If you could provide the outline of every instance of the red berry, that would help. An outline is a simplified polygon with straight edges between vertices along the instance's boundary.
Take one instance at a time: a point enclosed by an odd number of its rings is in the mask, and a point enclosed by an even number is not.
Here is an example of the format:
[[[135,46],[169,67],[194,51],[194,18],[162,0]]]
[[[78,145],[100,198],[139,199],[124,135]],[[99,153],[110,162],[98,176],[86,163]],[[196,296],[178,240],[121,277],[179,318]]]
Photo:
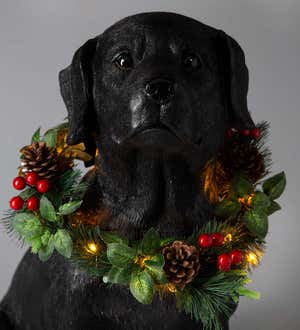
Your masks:
[[[251,135],[251,133],[250,129],[244,129],[243,131],[243,135],[247,137]]]
[[[220,254],[218,258],[218,269],[221,271],[227,272],[230,271],[231,267],[231,259],[229,255],[227,254]]]
[[[201,248],[210,248],[212,245],[212,239],[211,235],[207,234],[201,234],[198,239],[198,243]]]
[[[243,257],[242,253],[238,250],[234,250],[230,252],[229,255],[231,259],[232,264],[235,264],[236,265],[241,263],[243,258]]]
[[[13,183],[13,187],[17,190],[23,190],[26,186],[26,180],[22,177],[19,176],[19,177],[14,178]]]
[[[46,179],[42,179],[37,182],[36,187],[37,191],[41,193],[45,193],[49,191],[50,187],[50,184],[48,180]]]
[[[212,239],[212,245],[215,246],[219,246],[223,245],[224,241],[224,236],[220,233],[214,233],[211,235]]]
[[[252,128],[251,134],[253,138],[254,139],[258,139],[260,137],[261,133],[260,129],[258,128],[254,128],[253,130]]]
[[[35,186],[39,178],[37,174],[38,173],[32,172],[31,172],[27,174],[25,178],[28,185],[33,186]]]
[[[13,197],[10,201],[10,206],[13,210],[17,211],[23,208],[24,204],[24,200],[21,197],[17,196],[15,197]]]
[[[31,211],[36,211],[39,207],[39,199],[35,196],[33,196],[29,198],[26,203],[27,209]]]

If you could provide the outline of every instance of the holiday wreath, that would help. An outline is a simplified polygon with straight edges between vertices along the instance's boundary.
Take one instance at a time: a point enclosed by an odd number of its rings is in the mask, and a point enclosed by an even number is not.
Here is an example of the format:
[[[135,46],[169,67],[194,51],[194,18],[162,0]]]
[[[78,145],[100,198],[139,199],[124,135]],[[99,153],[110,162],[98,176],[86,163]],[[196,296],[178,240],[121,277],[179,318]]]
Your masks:
[[[215,208],[215,216],[203,227],[196,228],[190,237],[161,237],[154,228],[148,229],[141,241],[131,241],[115,233],[103,231],[97,224],[79,222],[82,215],[80,209],[88,184],[74,164],[75,160],[89,161],[91,157],[85,151],[84,145],[69,146],[65,143],[69,125],[65,123],[48,131],[41,137],[40,129],[33,134],[31,144],[21,149],[21,163],[18,176],[13,181],[14,188],[21,191],[19,195],[10,200],[10,208],[5,218],[5,224],[9,233],[14,233],[21,241],[30,245],[33,253],[37,253],[41,261],[46,261],[55,250],[81,267],[90,275],[102,278],[103,282],[128,286],[131,293],[140,303],[149,304],[156,293],[163,299],[167,294],[175,297],[177,307],[203,323],[205,329],[221,329],[221,315],[229,316],[241,295],[256,299],[260,297],[258,293],[245,287],[249,282],[248,273],[259,264],[264,250],[265,238],[268,231],[268,216],[281,208],[276,201],[284,191],[286,180],[284,172],[262,181],[269,172],[270,162],[270,152],[265,146],[265,140],[268,133],[268,123],[261,123],[253,131],[229,129],[223,149],[216,158],[207,162],[202,174],[203,190]]]

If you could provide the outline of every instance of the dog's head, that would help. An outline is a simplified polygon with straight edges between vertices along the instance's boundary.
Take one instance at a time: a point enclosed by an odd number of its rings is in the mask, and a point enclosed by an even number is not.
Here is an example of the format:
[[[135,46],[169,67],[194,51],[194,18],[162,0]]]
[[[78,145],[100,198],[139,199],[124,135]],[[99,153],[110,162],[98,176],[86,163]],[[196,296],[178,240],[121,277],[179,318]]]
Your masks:
[[[136,137],[136,141],[147,144],[152,143],[162,147],[163,142],[171,135],[177,138],[177,143],[203,145],[212,153],[216,151],[223,139],[226,129],[230,127],[251,128],[253,124],[247,108],[248,73],[245,63],[243,52],[237,42],[223,32],[212,28],[194,20],[177,14],[155,12],[135,15],[124,19],[112,26],[101,35],[86,42],[75,54],[71,65],[60,73],[61,91],[69,113],[70,129],[68,139],[69,144],[85,143],[92,150],[94,144],[124,144]]]
[[[70,126],[67,143],[72,144],[84,142],[89,152],[93,154],[99,149],[99,161],[106,172],[113,172],[115,196],[124,183],[123,196],[127,203],[131,195],[135,201],[143,195],[137,207],[141,213],[144,206],[146,215],[146,204],[157,213],[157,209],[162,207],[162,199],[173,199],[176,210],[182,207],[191,209],[190,201],[194,200],[192,195],[197,193],[192,179],[188,177],[189,170],[185,168],[186,164],[194,162],[189,168],[202,164],[209,158],[215,155],[223,143],[225,133],[229,127],[244,128],[252,128],[254,125],[247,108],[248,73],[243,52],[237,42],[223,32],[207,26],[195,20],[177,14],[156,12],[135,15],[125,18],[108,29],[101,35],[86,42],[75,54],[71,65],[60,73],[60,80],[62,95],[68,110]],[[137,153],[121,157],[122,152],[131,148]],[[107,190],[112,190],[112,179],[102,178],[109,181]],[[162,180],[169,188],[162,187]]]

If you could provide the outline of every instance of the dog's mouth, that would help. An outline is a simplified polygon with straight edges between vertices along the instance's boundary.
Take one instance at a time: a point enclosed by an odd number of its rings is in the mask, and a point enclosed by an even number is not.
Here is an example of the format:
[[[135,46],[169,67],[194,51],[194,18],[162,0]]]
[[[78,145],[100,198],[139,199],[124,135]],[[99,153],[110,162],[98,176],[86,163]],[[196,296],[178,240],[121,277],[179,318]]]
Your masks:
[[[159,123],[150,125],[142,126],[136,129],[129,135],[127,139],[131,139],[140,136],[152,135],[153,136],[159,136],[164,135],[164,140],[168,138],[168,137],[179,142],[184,144],[188,143],[187,139],[183,136],[179,135],[176,131],[167,125],[163,123]]]

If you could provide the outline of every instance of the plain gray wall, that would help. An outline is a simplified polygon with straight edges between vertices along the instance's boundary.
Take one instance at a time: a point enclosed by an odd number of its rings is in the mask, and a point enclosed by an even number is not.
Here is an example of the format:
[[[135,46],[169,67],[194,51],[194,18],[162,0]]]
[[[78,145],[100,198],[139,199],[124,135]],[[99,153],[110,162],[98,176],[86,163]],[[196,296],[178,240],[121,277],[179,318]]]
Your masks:
[[[0,0],[0,95],[1,191],[0,198],[1,212],[7,207],[8,201],[14,192],[11,186],[11,180],[17,173],[16,168],[18,164],[18,148],[28,143],[32,132],[41,124],[45,129],[62,121],[66,114],[59,92],[57,77],[58,71],[69,64],[74,51],[87,39],[102,32],[105,28],[124,16],[143,11],[163,10],[186,14],[225,31],[239,41],[245,52],[250,74],[249,106],[256,121],[269,120],[272,125],[270,144],[273,151],[274,171],[286,170],[288,179],[288,188],[281,200],[284,210],[271,217],[267,252],[260,267],[254,272],[252,286],[262,292],[262,298],[258,303],[242,299],[238,310],[231,322],[231,329],[282,330],[298,330],[300,326],[300,296],[299,277],[300,271],[299,252],[300,218],[296,212],[299,201],[300,176],[299,172],[300,114],[299,88],[300,64],[300,0],[218,0],[173,1],[137,0],[133,1],[59,0]],[[2,230],[0,234],[0,297],[5,293],[18,263],[24,253]]]

